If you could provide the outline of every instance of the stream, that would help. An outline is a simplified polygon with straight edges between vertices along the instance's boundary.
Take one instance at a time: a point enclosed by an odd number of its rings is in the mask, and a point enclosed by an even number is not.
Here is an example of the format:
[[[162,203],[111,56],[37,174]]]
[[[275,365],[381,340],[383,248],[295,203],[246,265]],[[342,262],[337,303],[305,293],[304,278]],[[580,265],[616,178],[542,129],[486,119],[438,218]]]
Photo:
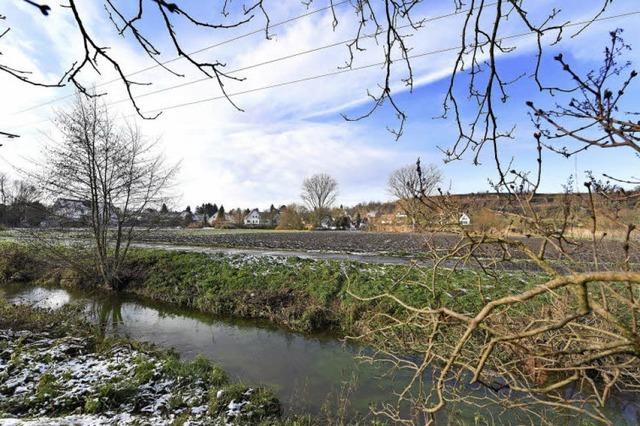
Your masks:
[[[191,310],[145,300],[128,295],[92,294],[69,290],[23,285],[0,285],[0,297],[14,303],[27,303],[43,307],[56,308],[71,302],[83,304],[93,320],[97,321],[107,333],[152,343],[166,349],[172,348],[187,360],[201,353],[217,363],[234,379],[249,385],[265,385],[274,389],[282,403],[285,414],[306,414],[317,415],[325,412],[336,413],[341,405],[346,419],[368,414],[369,406],[395,402],[394,395],[410,377],[398,372],[393,378],[380,376],[383,372],[380,367],[362,363],[356,358],[361,349],[356,345],[344,343],[330,335],[304,335],[287,331],[265,322],[221,318]],[[640,417],[640,402],[618,398],[611,403],[610,409],[620,421],[615,424],[638,424]],[[474,424],[477,420],[477,410],[471,407],[452,404],[443,416],[460,424]],[[497,411],[484,413],[499,423],[520,423],[517,413]],[[340,403],[340,399],[349,401],[346,405]],[[480,392],[470,388],[467,392]]]

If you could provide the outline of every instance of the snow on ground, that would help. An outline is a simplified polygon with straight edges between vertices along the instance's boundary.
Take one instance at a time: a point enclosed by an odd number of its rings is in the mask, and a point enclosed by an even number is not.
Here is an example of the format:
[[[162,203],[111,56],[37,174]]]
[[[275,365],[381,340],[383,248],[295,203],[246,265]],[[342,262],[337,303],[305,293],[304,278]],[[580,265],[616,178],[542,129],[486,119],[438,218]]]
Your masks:
[[[219,400],[224,394],[225,390],[213,388],[198,377],[182,377],[167,373],[164,364],[167,360],[127,345],[116,345],[104,352],[96,352],[89,340],[73,337],[53,338],[45,333],[36,334],[25,331],[20,332],[0,330],[0,425],[167,425],[171,425],[178,419],[186,425],[227,424],[256,408],[251,398],[253,390],[248,388],[240,396],[224,403],[221,412],[210,412],[210,395]]]

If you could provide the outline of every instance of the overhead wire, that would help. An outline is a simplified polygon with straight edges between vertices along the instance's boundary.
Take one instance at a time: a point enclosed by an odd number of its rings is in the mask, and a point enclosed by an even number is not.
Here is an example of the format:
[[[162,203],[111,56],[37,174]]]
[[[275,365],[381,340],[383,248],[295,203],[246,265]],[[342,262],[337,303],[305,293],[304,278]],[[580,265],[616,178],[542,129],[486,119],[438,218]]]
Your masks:
[[[370,38],[374,38],[382,34],[387,29],[380,29],[374,33],[366,34],[356,38],[352,37],[347,39],[325,45],[283,56],[258,63],[249,65],[226,72],[225,74],[229,75],[290,59],[302,56],[331,48],[341,46],[354,41]],[[197,79],[136,95],[136,99],[188,86],[206,81],[211,81],[210,76]],[[461,14],[467,13],[473,10],[483,7],[490,7],[497,4],[497,2],[493,2],[484,5],[432,17],[427,17],[415,20],[421,24],[432,22]],[[113,102],[107,105],[109,106],[130,101],[130,98],[124,98]],[[414,27],[415,24],[407,24],[396,27],[396,30],[404,29]]]
[[[280,57],[232,70],[225,73],[228,75],[271,64],[320,51],[330,48],[337,47],[356,40],[357,39],[352,37],[347,39],[288,55]],[[476,9],[490,7],[497,4],[497,2],[494,2],[467,9],[463,9],[432,17],[425,17],[413,21],[421,25],[431,22],[470,12]],[[211,81],[210,76],[198,79],[136,95],[137,99],[180,88],[206,81]],[[74,95],[70,94],[42,103],[14,113],[15,114],[23,113],[67,99]],[[213,45],[208,46],[191,53],[196,54],[228,42],[233,41],[248,35],[254,34],[264,30],[259,30]],[[272,27],[284,24],[308,15],[329,9],[332,6],[327,6],[297,17],[269,26]],[[380,29],[374,33],[363,35],[358,39],[374,38],[384,32],[384,29]],[[161,66],[157,64],[152,66],[142,69],[127,75],[126,77],[139,73]],[[34,122],[12,127],[14,129],[29,126],[27,125],[38,124],[47,120],[40,120]],[[111,106],[125,102],[130,101],[130,98],[125,98],[110,103],[106,106]],[[96,85],[95,87],[99,87],[119,81],[119,78]],[[417,24],[408,24],[397,27],[398,30],[413,27]],[[182,58],[178,57],[168,61],[159,64],[165,64]],[[343,4],[345,1],[334,3],[333,7]]]
[[[385,65],[386,61],[378,62],[360,66],[341,69],[334,71],[268,85],[226,94],[171,105],[143,111],[146,114],[170,110],[193,105],[225,99],[228,97],[233,97],[301,83],[371,68]],[[623,18],[640,14],[640,10],[637,10],[599,18],[592,20],[579,21],[567,24],[563,28],[581,26],[593,23]],[[445,48],[438,49],[407,56],[407,60],[420,58],[432,55],[462,50],[463,46],[458,45]],[[534,35],[537,33],[530,31],[524,32],[503,37],[495,41],[500,42]],[[265,62],[233,71],[235,72],[268,63],[272,63],[274,60]],[[15,129],[34,124],[38,124],[50,120],[42,120],[37,122],[23,125],[12,128]],[[160,89],[154,93],[173,89],[174,87]],[[193,82],[188,82],[178,86],[183,86]],[[125,117],[137,116],[133,113]],[[465,49],[473,46],[464,46]],[[114,102],[115,103],[122,102],[122,100]]]
[[[265,27],[260,28],[207,46],[187,53],[188,56],[196,55],[211,49],[225,45],[242,39],[247,37],[265,32]],[[276,28],[294,21],[337,7],[350,1],[351,0],[343,0],[336,3],[312,10],[303,14],[280,21],[273,24],[269,24],[269,28]],[[141,69],[137,70],[125,75],[125,77],[130,77],[177,61],[185,58],[182,56],[177,56],[168,60],[159,62]],[[16,112],[15,114],[23,113],[67,99],[75,95],[69,94],[51,100]],[[120,77],[99,84],[94,87],[102,87],[120,81]]]
[[[285,86],[347,73],[384,65],[386,61],[382,61],[361,66],[342,69],[336,71],[268,85],[260,87],[217,96],[163,107],[146,111],[143,113],[150,113],[167,110],[218,100],[225,99],[227,96],[232,97]],[[640,14],[640,10],[590,20],[582,21],[567,24],[564,28],[586,25],[586,24],[627,17]],[[415,59],[437,54],[445,53],[462,49],[462,46],[458,45],[412,55],[408,55],[406,59]],[[535,32],[528,31],[503,37],[496,41],[499,42],[535,35]],[[128,117],[136,115],[133,114]]]

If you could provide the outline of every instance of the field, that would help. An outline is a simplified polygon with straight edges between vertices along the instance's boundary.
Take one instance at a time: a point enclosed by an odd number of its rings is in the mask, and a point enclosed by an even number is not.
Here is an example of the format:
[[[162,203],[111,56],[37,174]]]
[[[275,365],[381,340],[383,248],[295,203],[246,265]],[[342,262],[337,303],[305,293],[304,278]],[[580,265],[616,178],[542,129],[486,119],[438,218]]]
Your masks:
[[[135,238],[136,242],[152,244],[170,244],[178,246],[288,251],[299,253],[349,253],[423,258],[431,255],[434,249],[439,253],[444,253],[458,242],[460,237],[456,235],[442,233],[434,234],[366,232],[334,231],[272,231],[240,229],[236,230],[162,228],[149,230],[139,230]],[[0,232],[0,237],[11,239],[29,238],[44,234],[62,240],[72,240],[88,238],[88,231],[81,229],[58,231],[41,231],[12,229]],[[623,243],[604,238],[597,242],[600,261],[614,265],[624,259]],[[565,247],[566,252],[571,256],[570,262],[575,265],[592,263],[593,258],[591,242],[585,240],[576,245]],[[502,252],[500,246],[485,245],[476,253],[481,257],[501,256]],[[522,237],[521,241],[537,253],[540,246],[540,239]],[[509,256],[514,260],[525,258],[524,254],[517,250],[509,250]],[[562,255],[550,249],[546,256],[550,259],[559,259]],[[640,263],[640,256],[632,254],[631,263]]]

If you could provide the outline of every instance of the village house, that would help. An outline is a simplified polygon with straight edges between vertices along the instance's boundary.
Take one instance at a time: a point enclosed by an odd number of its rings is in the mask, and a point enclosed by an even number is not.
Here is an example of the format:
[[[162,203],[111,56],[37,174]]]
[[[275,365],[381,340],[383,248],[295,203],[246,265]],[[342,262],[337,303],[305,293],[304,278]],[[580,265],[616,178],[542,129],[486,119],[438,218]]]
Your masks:
[[[252,225],[260,225],[260,221],[261,219],[259,210],[255,207],[249,214],[245,216],[244,220],[244,224],[249,226]]]
[[[55,219],[54,221],[60,221],[81,222],[91,217],[91,203],[87,200],[60,198],[54,202],[51,210]],[[109,220],[110,224],[115,224],[118,219],[116,207],[111,206],[109,214]],[[102,205],[98,205],[98,212],[101,212]]]
[[[216,214],[207,219],[207,223],[212,227],[216,224],[234,224],[235,222],[233,216],[229,213],[224,212],[224,218],[219,218],[219,214]]]
[[[260,212],[258,208],[254,208],[250,213],[245,216],[244,221],[244,225],[249,226],[267,226],[278,225],[280,213],[277,209],[271,212]]]
[[[468,226],[471,224],[471,220],[469,216],[465,213],[462,213],[459,218],[459,224],[462,226]]]
[[[89,216],[91,210],[89,201],[85,200],[59,198],[54,203],[52,207],[53,214],[59,218],[76,221]]]
[[[320,222],[320,228],[325,230],[332,229],[336,229],[333,218],[329,216],[323,218]]]

